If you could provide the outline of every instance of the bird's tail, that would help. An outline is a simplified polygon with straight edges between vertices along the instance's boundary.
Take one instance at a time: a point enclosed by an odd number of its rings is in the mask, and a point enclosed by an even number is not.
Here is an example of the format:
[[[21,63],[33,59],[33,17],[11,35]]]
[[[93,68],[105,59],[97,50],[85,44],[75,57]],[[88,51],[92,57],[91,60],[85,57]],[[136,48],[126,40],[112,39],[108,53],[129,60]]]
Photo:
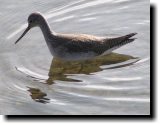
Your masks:
[[[106,40],[106,42],[109,46],[110,49],[115,49],[120,47],[128,43],[132,42],[137,38],[130,38],[137,34],[138,33],[131,33],[129,34],[128,34],[124,36],[113,38],[109,38],[111,39]]]

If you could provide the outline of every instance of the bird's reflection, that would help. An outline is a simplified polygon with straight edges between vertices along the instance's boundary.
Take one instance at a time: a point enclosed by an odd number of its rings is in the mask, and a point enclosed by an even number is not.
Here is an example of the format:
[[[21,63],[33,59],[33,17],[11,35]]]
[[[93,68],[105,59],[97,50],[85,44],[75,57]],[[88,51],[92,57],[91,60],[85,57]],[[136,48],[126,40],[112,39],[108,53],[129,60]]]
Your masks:
[[[49,103],[49,101],[50,99],[44,97],[48,95],[47,94],[43,92],[39,89],[38,88],[34,88],[28,87],[28,91],[30,92],[30,95],[33,100],[37,102],[43,103],[46,104],[44,103]]]
[[[76,81],[78,82],[80,80],[73,79],[66,77],[70,74],[89,74],[95,72],[105,70],[99,66],[114,64],[119,63],[121,63],[127,61],[131,59],[137,59],[137,60],[131,63],[124,64],[120,65],[117,65],[113,67],[107,68],[105,69],[111,69],[123,67],[130,65],[138,61],[138,58],[132,56],[121,54],[115,53],[111,53],[111,54],[95,58],[90,60],[80,61],[65,61],[55,58],[53,58],[48,75],[49,77],[46,81],[47,84],[53,84],[54,82],[54,80],[71,81]]]
[[[107,69],[113,69],[128,66],[133,64],[138,61],[139,61],[139,58],[128,55],[121,54],[115,53],[111,53],[111,54],[96,58],[91,60],[79,61],[65,61],[55,58],[53,58],[48,75],[50,77],[44,82],[50,85],[53,84],[55,80],[67,81],[74,82],[80,82],[80,80],[72,79],[73,78],[68,78],[69,75],[76,74],[89,74],[95,72],[101,71]],[[44,103],[45,104],[50,102],[50,99],[46,98],[47,94],[43,92],[39,89],[38,88],[26,87],[28,88],[28,92],[30,92],[30,95],[33,100],[40,103]],[[132,59],[136,59],[135,60],[129,63],[122,64],[122,63]],[[105,65],[110,66],[106,68],[101,68],[103,67],[100,67]]]

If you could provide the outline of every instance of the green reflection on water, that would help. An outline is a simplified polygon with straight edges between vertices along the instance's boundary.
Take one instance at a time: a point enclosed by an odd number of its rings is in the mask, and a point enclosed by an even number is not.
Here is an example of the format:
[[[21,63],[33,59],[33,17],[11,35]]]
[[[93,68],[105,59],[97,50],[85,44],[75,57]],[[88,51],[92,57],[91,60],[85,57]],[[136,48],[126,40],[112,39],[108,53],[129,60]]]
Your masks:
[[[46,104],[44,103],[49,103],[49,100],[51,99],[46,98],[44,98],[48,95],[40,90],[41,89],[36,88],[28,87],[29,89],[28,90],[30,93],[31,98],[35,101],[38,102],[42,103]]]
[[[124,62],[131,59],[135,59],[137,58],[129,55],[120,54],[116,53],[111,53],[111,54],[95,58],[90,60],[78,61],[65,61],[55,58],[53,58],[50,68],[50,70],[48,74],[49,77],[47,81],[46,80],[47,84],[53,84],[54,82],[54,80],[71,81],[75,81],[77,82],[80,80],[70,79],[72,78],[67,78],[67,74],[89,74],[95,72],[102,71],[103,69],[99,67],[103,65],[107,65],[114,64]],[[125,64],[127,65],[123,65],[120,67],[123,67],[128,65],[130,64]],[[119,68],[120,66],[118,66],[116,67]],[[114,68],[116,68],[115,66]]]

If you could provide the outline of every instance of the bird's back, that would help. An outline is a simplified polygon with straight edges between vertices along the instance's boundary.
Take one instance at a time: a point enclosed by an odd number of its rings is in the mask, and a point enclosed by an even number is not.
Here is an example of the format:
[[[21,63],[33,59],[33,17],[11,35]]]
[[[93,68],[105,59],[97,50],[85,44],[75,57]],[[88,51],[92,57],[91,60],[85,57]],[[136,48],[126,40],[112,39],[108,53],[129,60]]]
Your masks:
[[[76,42],[84,42],[95,41],[99,42],[97,41],[101,42],[105,37],[100,37],[92,35],[84,34],[57,34],[57,37],[62,38],[62,39],[71,41]]]

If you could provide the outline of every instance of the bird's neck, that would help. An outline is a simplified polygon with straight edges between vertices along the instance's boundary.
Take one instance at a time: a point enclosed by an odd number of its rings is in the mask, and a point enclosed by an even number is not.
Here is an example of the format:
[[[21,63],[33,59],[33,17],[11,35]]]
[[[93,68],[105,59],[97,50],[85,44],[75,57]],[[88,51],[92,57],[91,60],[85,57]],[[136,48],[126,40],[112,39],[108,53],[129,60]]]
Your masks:
[[[39,25],[40,28],[46,40],[52,33],[54,36],[54,32],[52,31],[51,30],[51,29],[48,23],[44,18],[43,21],[42,19]]]

